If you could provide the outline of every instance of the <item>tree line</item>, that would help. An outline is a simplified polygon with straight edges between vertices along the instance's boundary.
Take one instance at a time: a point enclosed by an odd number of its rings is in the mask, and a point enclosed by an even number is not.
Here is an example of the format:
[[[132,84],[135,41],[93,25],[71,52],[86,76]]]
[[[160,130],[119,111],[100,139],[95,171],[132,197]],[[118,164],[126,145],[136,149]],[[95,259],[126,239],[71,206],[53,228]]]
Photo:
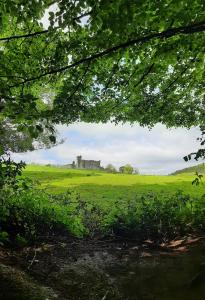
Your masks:
[[[124,166],[119,167],[118,171],[117,169],[114,165],[110,164],[108,164],[105,168],[104,170],[109,173],[115,173],[132,174],[139,174],[139,170],[136,168],[135,168],[129,164],[125,164]]]

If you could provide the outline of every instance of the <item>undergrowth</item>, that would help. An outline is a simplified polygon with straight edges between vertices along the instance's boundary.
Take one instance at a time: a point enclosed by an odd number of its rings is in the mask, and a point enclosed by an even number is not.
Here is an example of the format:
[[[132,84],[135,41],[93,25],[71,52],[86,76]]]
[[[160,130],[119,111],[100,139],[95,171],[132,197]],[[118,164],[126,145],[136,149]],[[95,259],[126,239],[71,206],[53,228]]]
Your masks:
[[[148,193],[144,195],[137,195],[129,200],[119,199],[110,207],[83,201],[80,196],[75,191],[69,190],[63,194],[53,195],[41,190],[33,184],[31,180],[19,177],[23,165],[13,164],[9,161],[9,167],[3,163],[1,165],[1,172],[2,176],[0,193],[0,244],[5,244],[24,245],[28,243],[34,242],[40,237],[44,237],[71,234],[79,237],[88,236],[92,238],[97,238],[107,236],[116,237],[116,236],[133,238],[138,240],[151,239],[156,241],[163,240],[168,240],[183,235],[195,232],[205,232],[205,197],[195,198],[179,192],[173,195]]]
[[[194,199],[187,195],[178,193],[169,197],[160,195],[150,194],[138,197],[127,202],[121,200],[117,201],[112,209],[105,209],[82,201],[77,193],[73,191],[69,191],[64,194],[54,196],[33,187],[26,190],[21,190],[17,192],[5,187],[0,193],[0,243],[10,243],[19,245],[23,245],[29,242],[33,242],[40,236],[47,237],[52,235],[65,234],[71,234],[78,237],[89,236],[92,238],[97,237],[109,236],[114,237],[129,237],[140,241],[145,239],[162,240],[167,240],[182,235],[198,231],[205,231],[205,202],[204,198],[198,198]]]
[[[1,229],[0,241],[3,240],[9,241],[15,244],[23,243],[29,241],[33,241],[40,236],[47,236],[66,232],[78,236],[82,236],[86,233],[86,229],[83,224],[79,206],[80,206],[80,203],[72,200],[76,200],[75,193],[69,192],[65,194],[61,197],[67,200],[59,204],[53,196],[34,188],[23,190],[17,192],[5,187],[0,193],[1,202],[0,207],[0,231]]]
[[[120,202],[116,202],[115,211],[111,212],[107,219],[107,224],[104,223],[105,228],[113,232],[114,235],[139,239],[140,240],[148,239],[159,240],[168,240],[180,236],[198,231],[199,232],[205,231],[205,197],[198,198],[194,198],[181,192],[177,192],[175,195],[154,194],[150,193],[143,196],[137,197],[125,203]]]

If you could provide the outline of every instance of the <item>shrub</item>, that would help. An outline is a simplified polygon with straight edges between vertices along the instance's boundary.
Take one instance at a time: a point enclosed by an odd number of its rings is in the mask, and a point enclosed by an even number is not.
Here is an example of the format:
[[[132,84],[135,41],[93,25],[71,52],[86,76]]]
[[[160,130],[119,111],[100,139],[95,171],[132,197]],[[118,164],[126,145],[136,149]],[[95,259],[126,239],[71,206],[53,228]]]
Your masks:
[[[80,236],[87,232],[82,222],[82,216],[79,207],[79,201],[77,201],[77,195],[69,191],[61,196],[61,201],[55,196],[50,195],[45,192],[33,187],[28,190],[13,191],[10,187],[5,186],[0,193],[0,228],[1,236],[5,231],[9,236],[10,241],[13,242],[20,236],[28,241],[32,241],[42,235],[50,235],[65,231]]]
[[[138,196],[128,201],[122,199],[116,202],[111,209],[101,204],[93,204],[84,202],[76,192],[69,190],[66,193],[58,195],[51,195],[33,185],[32,181],[17,175],[21,175],[21,170],[24,166],[24,163],[16,164],[9,160],[5,162],[1,159],[0,164],[0,244],[5,243],[15,243],[18,245],[24,245],[28,242],[33,241],[41,236],[49,236],[55,234],[60,234],[69,233],[77,236],[90,235],[91,237],[105,235],[109,234],[117,236],[129,237],[141,240],[147,239],[162,240],[173,238],[179,235],[183,235],[198,230],[205,232],[205,197],[197,198],[192,198],[188,195],[179,192],[174,195],[160,194],[158,195],[151,193],[142,196]]]
[[[109,164],[105,167],[105,171],[108,173],[117,173],[117,171],[115,167],[111,164]]]
[[[74,235],[80,236],[86,233],[86,229],[83,224],[82,219],[83,217],[80,208],[81,203],[77,194],[71,191],[69,191],[62,195],[58,196],[51,195],[37,188],[30,179],[24,178],[21,176],[22,170],[25,166],[24,162],[16,163],[11,160],[9,156],[4,158],[0,156],[0,243],[15,242],[22,245],[26,243],[26,240],[31,241],[42,235],[49,235],[58,232],[66,231]]]
[[[132,174],[134,170],[134,169],[130,164],[126,164],[126,165],[120,167],[119,170],[120,173],[128,174]]]
[[[140,240],[147,239],[161,240],[173,238],[179,235],[184,235],[184,234],[199,230],[205,230],[205,200],[203,197],[198,199],[192,199],[189,195],[185,195],[179,192],[174,195],[159,195],[151,194],[144,195],[123,203],[120,200],[115,206],[115,210],[111,212],[107,216],[104,223],[104,227],[107,232],[111,232],[115,235],[135,238]]]

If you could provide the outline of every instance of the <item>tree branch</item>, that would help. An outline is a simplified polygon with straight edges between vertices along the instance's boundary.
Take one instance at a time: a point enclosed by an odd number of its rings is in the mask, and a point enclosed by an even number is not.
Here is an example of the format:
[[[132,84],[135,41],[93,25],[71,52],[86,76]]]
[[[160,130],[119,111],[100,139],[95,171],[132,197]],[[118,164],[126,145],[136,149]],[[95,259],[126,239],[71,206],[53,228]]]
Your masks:
[[[114,64],[112,69],[110,77],[109,77],[107,82],[103,90],[106,91],[107,90],[109,86],[112,81],[113,78],[115,74],[118,69],[119,63],[121,59],[121,56],[116,63],[117,64]]]
[[[44,31],[39,31],[32,33],[19,35],[15,35],[13,36],[0,38],[0,41],[9,41],[15,39],[19,39],[23,38],[34,37],[39,35],[44,34],[49,32],[49,30],[42,30]]]
[[[169,83],[169,84],[162,92],[162,94],[165,94],[178,80],[178,79],[182,77],[184,73],[187,73],[185,72],[189,69],[190,65],[191,64],[195,62],[197,57],[197,53],[194,58],[191,59],[187,65],[186,65],[175,79]]]
[[[153,63],[149,66],[148,66],[138,81],[134,86],[134,88],[135,88],[142,83],[145,78],[149,75],[152,70],[154,66],[154,63]],[[125,102],[129,100],[132,95],[132,93],[129,94],[131,95],[128,95],[124,100],[123,98],[123,102]]]
[[[83,83],[85,79],[85,77],[89,69],[90,63],[88,63],[87,67],[84,72],[81,78],[77,84],[75,88],[67,100],[68,101],[74,96],[79,89],[80,87]]]
[[[90,11],[83,14],[73,18],[73,21],[77,21],[83,18],[84,17],[88,16],[92,14],[93,10]]]
[[[12,78],[23,79],[25,78],[21,76],[7,75],[0,75],[0,78]]]
[[[44,30],[42,31],[41,31],[30,33],[20,35],[16,35],[7,37],[0,38],[0,41],[9,41],[14,39],[18,39],[25,38],[34,37],[39,35],[44,34],[49,32],[49,30]],[[88,16],[94,11],[92,10],[79,16],[73,18],[73,21],[77,21],[84,17]],[[57,29],[60,27],[56,27],[53,29]]]
[[[139,80],[134,86],[135,88],[143,82],[143,81],[149,74],[152,70],[154,66],[154,63],[151,64],[151,65],[147,67],[145,71]],[[112,110],[116,108],[119,104],[119,101],[118,103],[114,103],[114,105],[105,112],[109,113]],[[123,98],[123,102],[125,102],[129,100],[132,95],[132,93],[129,95],[124,99]],[[133,70],[135,71],[131,74],[134,74],[136,70]],[[131,78],[133,76],[130,76],[130,80]]]
[[[153,69],[154,65],[154,63],[152,63],[147,69],[141,77],[139,81],[134,85],[135,88],[142,83],[146,76],[148,76],[152,69]]]
[[[78,60],[68,65],[58,69],[53,69],[47,72],[41,74],[35,77],[28,78],[26,79],[22,82],[16,85],[10,87],[14,87],[33,81],[38,80],[45,76],[54,74],[62,72],[75,67],[84,63],[89,62],[94,60],[114,53],[120,50],[122,50],[128,48],[128,47],[143,44],[154,39],[167,39],[172,37],[176,35],[185,34],[191,34],[199,32],[204,32],[205,30],[205,21],[199,23],[168,29],[164,31],[154,33],[134,39],[128,41],[117,45],[102,51],[92,54],[89,56]]]

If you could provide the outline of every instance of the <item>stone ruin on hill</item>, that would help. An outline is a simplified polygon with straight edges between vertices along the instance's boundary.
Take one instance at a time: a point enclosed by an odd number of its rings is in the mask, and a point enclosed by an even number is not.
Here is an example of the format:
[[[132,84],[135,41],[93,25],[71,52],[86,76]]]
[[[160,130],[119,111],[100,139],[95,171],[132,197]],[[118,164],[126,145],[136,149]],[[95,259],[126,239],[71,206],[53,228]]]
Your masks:
[[[67,168],[80,169],[104,169],[101,166],[101,161],[90,160],[86,160],[82,159],[82,156],[77,156],[76,162],[74,161],[70,164],[66,165]]]

